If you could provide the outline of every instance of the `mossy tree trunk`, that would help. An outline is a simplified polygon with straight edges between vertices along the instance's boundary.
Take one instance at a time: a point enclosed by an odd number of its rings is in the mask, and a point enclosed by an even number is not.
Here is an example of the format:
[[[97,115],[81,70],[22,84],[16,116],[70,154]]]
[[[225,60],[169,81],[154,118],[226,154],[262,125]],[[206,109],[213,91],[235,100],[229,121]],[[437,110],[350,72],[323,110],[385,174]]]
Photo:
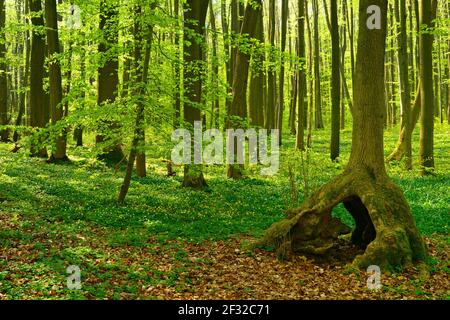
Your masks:
[[[360,0],[359,32],[355,73],[353,142],[350,160],[344,173],[316,191],[300,208],[288,211],[286,219],[274,224],[266,233],[262,242],[278,246],[282,251],[290,247],[293,251],[301,253],[320,254],[327,253],[334,245],[339,235],[345,232],[347,228],[339,220],[331,216],[332,209],[342,202],[355,220],[356,225],[351,238],[353,243],[365,249],[364,254],[357,256],[353,262],[355,266],[362,268],[372,265],[378,265],[384,270],[391,269],[395,266],[407,266],[426,259],[426,247],[417,229],[409,207],[400,189],[388,177],[385,169],[383,153],[383,128],[386,115],[385,106],[384,71],[387,7],[387,0]],[[368,18],[367,9],[371,4],[381,7],[381,29],[367,29],[366,22]]]

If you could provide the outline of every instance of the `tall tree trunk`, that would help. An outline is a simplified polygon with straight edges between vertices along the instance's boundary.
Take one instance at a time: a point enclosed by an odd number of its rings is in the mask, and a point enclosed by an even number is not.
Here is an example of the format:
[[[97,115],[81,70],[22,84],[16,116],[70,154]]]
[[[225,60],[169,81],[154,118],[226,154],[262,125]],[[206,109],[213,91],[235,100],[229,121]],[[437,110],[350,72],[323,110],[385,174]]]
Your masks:
[[[324,128],[322,116],[321,95],[321,91],[320,60],[320,48],[319,25],[319,9],[317,0],[312,0],[314,17],[313,21],[314,29],[314,78],[315,82],[314,89],[315,113],[315,129],[322,129]]]
[[[416,68],[414,56],[414,40],[413,33],[414,29],[413,18],[413,1],[416,1],[414,0],[408,0],[408,8],[409,24],[409,28],[407,28],[408,36],[408,45],[409,49],[408,58],[408,63],[410,67],[410,89],[414,89],[413,87],[415,86],[416,82]]]
[[[420,63],[419,72],[421,96],[421,117],[420,140],[420,152],[419,150],[420,163],[422,170],[422,174],[426,174],[430,168],[434,168],[434,103],[433,80],[433,61],[432,57],[433,41],[433,35],[429,33],[421,32],[419,36],[419,45]],[[421,28],[426,27],[431,27],[432,25],[433,10],[431,1],[427,0],[419,0],[419,21]]]
[[[285,61],[284,54],[286,50],[287,29],[288,17],[288,0],[282,0],[281,17],[281,59],[280,63],[279,86],[279,95],[277,107],[277,115],[276,113],[277,120],[277,124],[276,128],[278,128],[280,133],[279,141],[281,146],[282,142],[283,123],[284,107],[284,94],[285,72]]]
[[[202,79],[204,74],[204,70],[201,66],[204,58],[203,47],[204,35],[204,29],[208,6],[209,1],[197,0],[187,0],[184,18],[185,27],[184,44],[184,61],[185,65],[184,80],[184,121],[189,125],[189,129],[193,129],[195,122],[202,122],[201,111],[199,107],[202,100]],[[190,164],[184,165],[184,173],[183,186],[197,189],[201,189],[207,186],[202,170],[202,164]],[[191,148],[194,149],[194,144]]]
[[[41,0],[30,0],[29,4],[30,12],[32,16],[31,21],[33,26],[32,37],[30,65],[31,66],[30,77],[30,83],[29,104],[31,112],[30,125],[35,128],[44,128],[47,123],[46,119],[48,118],[45,94],[43,86],[43,82],[45,71],[44,66],[46,49],[45,40],[45,36],[40,30],[45,27],[42,12]],[[39,146],[40,151],[36,150],[36,143],[32,143],[31,152],[32,155],[47,158],[47,151],[45,147]],[[40,140],[36,142],[40,144]]]
[[[354,120],[353,124],[352,149],[349,162],[344,173],[318,190],[299,208],[288,211],[286,219],[275,224],[268,230],[261,242],[278,247],[278,254],[283,257],[289,249],[298,252],[319,255],[328,253],[333,247],[339,235],[350,231],[337,219],[331,217],[332,209],[342,202],[357,223],[351,237],[352,242],[365,250],[364,254],[356,256],[353,262],[354,267],[365,268],[371,265],[377,265],[383,270],[391,270],[398,266],[406,266],[416,263],[423,265],[427,255],[425,245],[417,229],[409,207],[402,192],[387,176],[383,156],[383,138],[385,110],[384,72],[387,16],[387,0],[360,0],[359,21],[359,32],[355,73]],[[366,10],[371,4],[380,7],[381,29],[368,29],[366,23],[369,16]]]
[[[394,14],[390,14],[391,37],[390,46],[391,50],[390,51],[390,59],[391,93],[391,107],[392,121],[391,125],[397,125],[397,105],[396,82],[395,62],[396,60],[395,43],[395,31],[394,27],[395,23]],[[394,12],[393,8],[391,4],[389,4],[389,11]]]
[[[80,80],[79,80],[82,84],[83,88],[86,84],[86,51],[84,47],[85,45],[84,40],[81,41],[80,64]],[[79,147],[83,146],[83,130],[84,132],[82,125],[79,124],[75,127],[74,132],[74,141],[76,142],[76,146]],[[80,98],[80,102],[81,108],[84,108],[85,104],[86,93],[85,90],[81,90],[79,100]],[[81,34],[84,35],[84,33]]]
[[[250,60],[250,54],[245,50],[240,47],[238,47],[234,72],[233,91],[233,100],[230,112],[231,117],[228,121],[227,129],[236,129],[242,127],[241,122],[246,120],[247,114],[247,90]],[[256,0],[247,5],[241,31],[241,35],[252,38],[256,37],[257,26],[260,15],[261,17],[262,4],[261,0]],[[243,178],[242,165],[238,164],[228,164],[228,178],[237,179]],[[234,143],[234,151],[235,159],[237,159],[237,143]],[[240,121],[234,121],[237,117]]]
[[[174,128],[179,128],[181,121],[180,116],[181,118],[181,73],[180,66],[181,62],[179,53],[181,49],[180,46],[179,21],[180,17],[180,5],[179,0],[174,0],[174,15],[176,20],[176,24],[177,28],[175,32],[174,42],[175,48],[175,53],[174,74],[175,80],[174,97],[174,101],[175,109],[173,123]]]
[[[263,50],[264,40],[264,30],[263,9],[258,10],[258,20],[256,28],[255,39],[259,42],[252,54],[252,66],[249,90],[249,114],[252,127],[253,126],[264,127],[264,113],[266,109],[267,90],[266,83],[266,77],[263,68],[265,61],[265,54]]]
[[[349,31],[349,40],[350,50],[351,64],[352,84],[352,88],[354,88],[355,61],[354,42],[354,17],[353,0],[349,0],[350,12],[351,13],[347,14],[348,20],[348,25],[347,27]]]
[[[449,37],[448,44],[448,61],[447,65],[448,69],[448,87],[447,94],[448,92],[447,107],[447,121],[449,125],[450,123],[450,39]],[[447,17],[450,21],[450,2],[447,2]]]
[[[106,60],[104,64],[98,69],[98,92],[97,103],[100,107],[105,104],[113,104],[116,100],[118,92],[119,84],[118,67],[119,69],[118,57],[116,53],[115,54],[119,39],[118,4],[117,0],[101,0],[100,5],[100,20],[99,29],[102,34],[99,45],[98,50]],[[99,133],[96,138],[96,144],[106,143],[111,145],[104,149],[102,154],[99,158],[107,161],[116,163],[120,161],[124,158],[120,140],[116,138],[111,140],[103,130],[115,132],[118,128],[118,124],[105,121],[100,125],[107,128],[101,128]]]
[[[216,19],[213,6],[213,2],[214,1],[210,0],[209,13],[210,11],[210,19],[212,34],[212,46],[211,67],[212,73],[211,78],[214,97],[212,101],[211,120],[211,128],[217,128],[219,124],[219,120],[220,104],[218,93],[219,89],[219,71],[218,48],[218,39],[216,25]]]
[[[309,79],[308,84],[309,90],[309,97],[308,106],[309,112],[308,121],[307,128],[308,126],[307,143],[307,147],[310,148],[312,147],[312,136],[314,112],[314,65],[313,52],[312,33],[309,15],[308,0],[305,0],[305,13],[306,21],[308,36],[308,69]]]
[[[24,39],[25,53],[24,60],[25,58],[25,65],[23,69],[22,76],[19,80],[19,84],[21,88],[28,88],[29,84],[30,66],[30,56],[31,52],[30,33],[28,29],[23,32]],[[20,95],[20,105],[18,115],[16,119],[15,125],[18,126],[22,125],[23,121],[23,117],[26,116],[26,109],[27,103],[28,91],[22,89]],[[29,1],[25,0],[25,8],[24,13],[26,17],[29,13]],[[16,130],[13,135],[13,140],[16,144],[19,139],[19,132]],[[18,148],[17,144],[15,150]]]
[[[269,65],[268,74],[268,96],[267,103],[266,122],[265,127],[268,129],[274,129],[276,126],[276,116],[275,111],[277,98],[276,87],[276,76],[275,67]],[[275,45],[276,24],[275,15],[275,0],[269,0],[269,40],[271,47],[269,54],[269,60],[272,64],[274,62],[274,58],[273,49]]]
[[[6,48],[5,44],[6,40],[5,33],[6,13],[5,2],[4,0],[0,0],[0,126],[8,124],[8,116],[7,112],[8,110],[7,99],[8,95],[7,74],[6,64],[5,60],[6,52]],[[0,130],[0,141],[8,141],[8,130]]]
[[[226,99],[226,106],[227,114],[231,107],[231,93],[233,78],[233,63],[231,55],[230,44],[231,39],[229,29],[229,22],[227,12],[227,0],[221,0],[221,16],[222,28],[223,40],[225,56],[227,57],[225,65],[226,69],[226,77],[228,88]]]
[[[407,15],[406,0],[395,0],[395,13],[397,22],[398,56],[399,80],[401,103],[401,127],[407,131],[412,133],[411,126],[411,96],[409,82],[408,48],[407,19]],[[404,145],[405,167],[408,171],[412,169],[412,144],[410,139],[406,139]]]
[[[306,58],[305,35],[305,14],[309,13],[305,12],[305,0],[298,0],[298,28],[297,32],[298,42],[297,46],[298,48],[298,56],[300,63],[299,68],[297,74],[297,93],[298,97],[297,100],[298,108],[297,112],[298,116],[296,132],[297,133],[296,140],[296,148],[299,150],[305,150],[304,139],[304,111],[305,107],[306,87]]]
[[[340,50],[339,31],[338,16],[337,1],[330,1],[331,5],[330,13],[331,17],[331,26],[332,48],[332,81],[331,86],[332,104],[331,127],[331,133],[330,156],[331,160],[334,161],[339,157],[340,151],[340,98],[341,100],[340,92],[341,88],[340,67]]]
[[[62,100],[63,98],[62,85],[61,64],[58,56],[60,53],[60,45],[58,32],[57,9],[57,5],[56,0],[45,0],[45,16],[47,31],[48,50],[49,60],[50,101],[50,105],[52,124],[56,126],[63,117],[63,109]],[[57,136],[55,140],[54,150],[53,150],[49,161],[67,161],[68,159],[66,152],[66,140],[65,129],[63,128],[61,132],[57,132]]]

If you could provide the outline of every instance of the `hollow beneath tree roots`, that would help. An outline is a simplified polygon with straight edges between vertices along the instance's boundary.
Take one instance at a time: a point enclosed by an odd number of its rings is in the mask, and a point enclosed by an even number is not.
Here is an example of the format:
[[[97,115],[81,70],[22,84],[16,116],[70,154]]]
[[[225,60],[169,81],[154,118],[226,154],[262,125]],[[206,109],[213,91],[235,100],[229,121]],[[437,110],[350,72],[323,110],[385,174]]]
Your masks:
[[[353,168],[316,191],[300,208],[287,211],[285,219],[274,224],[267,230],[260,244],[274,246],[278,249],[279,256],[285,256],[288,250],[301,254],[325,255],[330,252],[337,242],[340,235],[352,232],[351,242],[366,251],[354,259],[353,266],[360,268],[365,268],[371,265],[376,265],[385,270],[390,270],[398,266],[406,267],[425,260],[426,256],[426,247],[417,229],[409,207],[401,191],[385,174],[377,175],[372,171],[362,168]],[[354,219],[356,226],[353,231],[338,219],[332,217],[332,209],[342,202]]]

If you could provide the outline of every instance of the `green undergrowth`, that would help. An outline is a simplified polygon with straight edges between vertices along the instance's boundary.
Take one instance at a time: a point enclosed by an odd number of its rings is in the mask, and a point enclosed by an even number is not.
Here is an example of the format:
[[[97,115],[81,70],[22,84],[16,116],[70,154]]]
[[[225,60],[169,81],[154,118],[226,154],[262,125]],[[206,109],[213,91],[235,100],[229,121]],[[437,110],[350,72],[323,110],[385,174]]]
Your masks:
[[[125,205],[119,206],[115,200],[122,181],[123,172],[117,172],[94,159],[85,156],[90,145],[83,148],[69,147],[70,163],[59,165],[49,165],[45,161],[10,152],[12,144],[0,144],[0,250],[10,250],[20,245],[33,252],[33,260],[0,261],[0,292],[11,298],[36,297],[32,292],[43,292],[43,298],[64,297],[74,299],[96,297],[123,298],[116,292],[123,292],[137,296],[136,282],[131,288],[128,282],[114,284],[117,273],[149,283],[175,283],[184,273],[183,268],[170,270],[163,275],[149,263],[141,268],[123,265],[120,259],[108,263],[109,255],[100,248],[144,248],[151,251],[157,246],[171,246],[174,260],[184,261],[184,252],[175,245],[180,242],[199,243],[206,240],[215,241],[244,236],[258,237],[274,222],[282,219],[284,210],[300,205],[304,198],[315,189],[343,171],[350,152],[351,131],[342,131],[341,157],[338,163],[331,163],[328,156],[328,134],[326,130],[314,132],[314,147],[304,155],[293,151],[294,137],[286,135],[281,154],[281,169],[274,177],[260,177],[258,167],[246,168],[247,178],[240,181],[226,180],[226,168],[219,166],[208,166],[204,168],[209,188],[207,193],[181,188],[182,168],[176,167],[177,177],[166,177],[163,159],[149,159],[149,171],[147,179],[134,177]],[[418,177],[417,159],[418,135],[414,135],[414,171],[404,173],[401,164],[388,164],[388,173],[402,189],[410,205],[419,230],[424,235],[430,237],[438,236],[448,240],[450,215],[450,127],[438,125],[436,129],[436,170],[434,176]],[[89,274],[93,274],[100,284],[90,283],[80,292],[68,292],[60,285],[66,277],[65,268],[71,264],[79,265]],[[398,133],[398,127],[386,132],[386,155],[393,149]],[[353,221],[341,204],[332,212],[350,226]],[[24,277],[27,284],[24,289],[11,285],[11,274]],[[97,240],[88,240],[91,235]]]

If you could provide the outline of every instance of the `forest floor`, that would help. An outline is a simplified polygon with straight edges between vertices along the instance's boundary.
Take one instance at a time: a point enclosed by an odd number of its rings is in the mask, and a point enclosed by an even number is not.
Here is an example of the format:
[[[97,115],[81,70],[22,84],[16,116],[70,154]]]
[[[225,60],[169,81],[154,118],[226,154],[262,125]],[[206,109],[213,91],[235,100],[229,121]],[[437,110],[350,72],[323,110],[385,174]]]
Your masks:
[[[401,186],[410,205],[417,224],[429,247],[430,277],[421,279],[413,268],[389,274],[382,271],[382,290],[372,291],[367,288],[367,274],[363,271],[350,270],[346,265],[358,251],[345,243],[339,248],[340,258],[322,261],[300,256],[290,256],[284,261],[277,260],[275,253],[266,249],[248,250],[248,244],[262,235],[265,229],[282,217],[285,210],[299,205],[304,196],[342,171],[350,152],[351,131],[343,131],[341,165],[328,161],[328,137],[325,131],[315,132],[314,146],[307,157],[292,151],[293,137],[286,137],[282,152],[280,173],[273,177],[260,177],[256,167],[248,168],[248,178],[238,182],[227,180],[223,167],[205,167],[210,190],[202,193],[180,187],[181,176],[166,178],[163,158],[150,160],[148,177],[141,179],[134,177],[126,204],[120,207],[115,201],[123,176],[89,156],[88,148],[70,148],[71,164],[49,165],[44,161],[9,152],[13,146],[0,143],[0,299],[450,299],[450,128],[446,125],[436,125],[436,171],[433,176],[419,178],[416,171],[404,172],[398,164],[388,165],[389,176]],[[66,268],[71,264],[81,267],[82,290],[68,290]],[[386,132],[386,154],[393,148],[399,128]],[[354,222],[341,205],[333,213],[351,226]],[[418,150],[418,134],[414,138],[414,150]]]

